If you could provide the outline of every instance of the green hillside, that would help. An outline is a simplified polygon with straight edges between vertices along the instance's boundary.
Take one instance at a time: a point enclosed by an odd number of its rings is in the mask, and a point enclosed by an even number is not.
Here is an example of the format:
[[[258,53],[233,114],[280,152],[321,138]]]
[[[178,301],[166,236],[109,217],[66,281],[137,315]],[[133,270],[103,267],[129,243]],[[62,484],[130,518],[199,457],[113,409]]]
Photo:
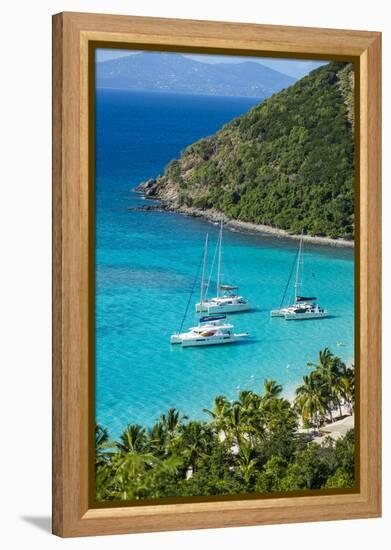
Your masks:
[[[353,69],[350,64],[333,62],[317,69],[293,85],[274,95],[242,116],[231,121],[215,134],[188,146],[179,160],[173,160],[167,167],[163,175],[140,186],[149,196],[159,198],[168,208],[190,207],[204,210],[213,209],[223,212],[227,218],[258,223],[284,229],[294,233],[303,232],[312,235],[351,239],[354,235],[354,116]]]

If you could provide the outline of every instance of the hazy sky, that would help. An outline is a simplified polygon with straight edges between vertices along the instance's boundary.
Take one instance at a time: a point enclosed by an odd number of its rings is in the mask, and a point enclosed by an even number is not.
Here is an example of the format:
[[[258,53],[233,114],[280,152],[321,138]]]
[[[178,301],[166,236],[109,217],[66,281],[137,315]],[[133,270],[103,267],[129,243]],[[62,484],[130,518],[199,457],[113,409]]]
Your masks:
[[[236,56],[197,54],[192,55],[188,54],[181,54],[194,60],[206,63],[239,63],[245,61],[257,62],[266,66],[295,78],[300,78],[317,67],[325,63],[324,61],[304,60],[280,59]],[[98,49],[95,57],[98,62],[140,53],[139,51],[106,49]]]

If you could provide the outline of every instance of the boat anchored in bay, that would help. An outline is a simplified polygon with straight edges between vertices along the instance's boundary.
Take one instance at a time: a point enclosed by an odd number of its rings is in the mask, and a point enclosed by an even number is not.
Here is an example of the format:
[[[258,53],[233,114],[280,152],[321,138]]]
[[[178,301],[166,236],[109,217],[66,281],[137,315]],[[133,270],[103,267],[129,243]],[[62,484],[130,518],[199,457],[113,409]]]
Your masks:
[[[317,298],[314,296],[303,296],[298,294],[299,287],[303,284],[304,266],[303,238],[301,235],[298,252],[292,267],[282,300],[278,309],[271,310],[270,315],[273,317],[282,317],[286,320],[301,320],[323,318],[327,317],[329,315],[328,311],[320,307],[316,302]],[[292,305],[283,306],[283,305],[293,272],[293,271],[296,264],[296,274],[294,288],[294,300]]]
[[[226,316],[222,314],[216,315],[210,315],[204,316],[200,315],[199,325],[189,328],[186,332],[182,332],[182,328],[188,307],[187,306],[181,327],[178,333],[171,334],[170,344],[179,344],[183,347],[191,347],[217,345],[235,343],[249,336],[249,333],[233,333],[234,325],[226,322]],[[200,313],[202,310],[205,286],[205,273],[207,257],[208,243],[208,234],[205,241],[205,246],[203,260],[203,267],[201,284],[200,303]]]
[[[247,311],[251,310],[251,305],[245,298],[238,293],[239,287],[235,285],[221,284],[221,265],[222,251],[223,229],[223,217],[220,223],[220,229],[218,243],[217,245],[218,257],[216,295],[215,297],[198,302],[195,307],[197,313],[205,311],[209,314],[234,313]],[[210,279],[209,280],[206,293],[208,292]],[[211,273],[212,274],[214,263],[213,261]]]
[[[234,326],[231,324],[225,322],[227,316],[223,315],[213,315],[211,316],[206,316],[201,318],[198,326],[192,327],[186,332],[182,333],[174,334],[171,337],[171,344],[180,344],[184,347],[206,346],[235,343],[250,335],[246,333],[237,334],[233,332]]]

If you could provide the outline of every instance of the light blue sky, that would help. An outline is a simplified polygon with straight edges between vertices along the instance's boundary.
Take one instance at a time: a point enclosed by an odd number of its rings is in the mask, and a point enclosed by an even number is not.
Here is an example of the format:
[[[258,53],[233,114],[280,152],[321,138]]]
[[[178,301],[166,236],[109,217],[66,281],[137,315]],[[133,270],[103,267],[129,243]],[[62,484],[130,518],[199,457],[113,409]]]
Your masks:
[[[300,78],[317,67],[325,63],[325,61],[282,59],[264,58],[220,55],[198,54],[182,54],[194,60],[206,63],[239,63],[245,61],[257,62],[266,66],[295,78]],[[96,58],[97,62],[108,60],[141,53],[141,51],[106,49],[98,49],[96,53]]]

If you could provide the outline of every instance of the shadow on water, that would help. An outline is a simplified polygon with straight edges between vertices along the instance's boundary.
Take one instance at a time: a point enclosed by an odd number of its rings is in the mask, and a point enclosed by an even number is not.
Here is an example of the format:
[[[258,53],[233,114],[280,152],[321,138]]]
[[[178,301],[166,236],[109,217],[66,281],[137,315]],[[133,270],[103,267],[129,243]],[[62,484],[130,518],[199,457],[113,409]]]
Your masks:
[[[32,525],[40,530],[50,534],[52,533],[52,522],[51,517],[47,516],[21,516],[21,519],[27,523],[31,524]]]
[[[257,338],[250,335],[249,336],[247,339],[240,342],[237,342],[236,345],[243,346],[253,345],[254,344],[259,342],[261,341]]]
[[[184,348],[180,345],[179,344],[174,346],[172,346],[172,348],[176,348],[182,350],[186,349],[187,350],[203,349],[218,348],[222,346],[227,347],[234,347],[241,346],[239,347],[245,346],[252,345],[259,342],[259,339],[255,338],[250,335],[248,338],[239,342],[233,342],[226,344],[215,345],[193,346],[189,346],[188,348]]]
[[[330,319],[338,318],[338,316],[334,315],[327,315],[327,317],[313,318],[306,318],[298,319],[296,320],[300,322],[307,321],[314,321],[321,322]]]
[[[333,319],[341,317],[342,316],[336,315],[327,315],[327,317],[313,318],[309,318],[289,319],[292,321],[296,321],[300,323],[303,322],[307,321],[312,321],[321,322],[326,320]],[[284,321],[286,320],[282,317],[270,317],[270,321],[274,322],[273,323],[277,321],[278,322]]]
[[[241,315],[255,313],[260,313],[270,311],[266,309],[256,308],[258,307],[252,307],[251,309],[243,311],[240,311],[232,312],[232,314],[226,314],[228,318],[229,317],[232,315]]]

